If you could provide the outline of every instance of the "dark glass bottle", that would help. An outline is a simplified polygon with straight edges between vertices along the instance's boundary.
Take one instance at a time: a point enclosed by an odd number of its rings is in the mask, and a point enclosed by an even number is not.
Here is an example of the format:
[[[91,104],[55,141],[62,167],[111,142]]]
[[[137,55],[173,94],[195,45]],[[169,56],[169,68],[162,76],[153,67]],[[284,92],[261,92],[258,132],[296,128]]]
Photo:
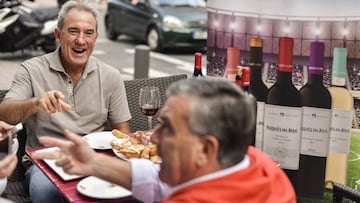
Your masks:
[[[310,57],[308,81],[300,90],[303,108],[302,125],[301,151],[300,155],[299,186],[298,194],[305,197],[322,198],[324,191],[325,179],[326,159],[328,152],[331,116],[331,95],[327,89],[323,84],[324,60],[324,55],[325,45],[321,42],[312,42],[310,46]]]
[[[199,77],[204,77],[202,73],[202,54],[198,52],[197,51],[194,55],[195,59],[194,60],[194,71],[192,77],[189,79],[195,79]]]
[[[250,69],[250,91],[253,96],[258,100],[256,101],[266,102],[268,94],[268,90],[269,91],[267,87],[264,83],[262,79],[262,57],[263,51],[262,53],[263,42],[261,38],[251,38],[250,41],[249,65]]]
[[[250,39],[249,65],[250,69],[250,89],[249,87],[250,92],[255,98],[257,102],[257,114],[255,146],[262,151],[263,145],[263,141],[264,119],[264,109],[265,103],[267,99],[268,93],[268,88],[264,83],[262,79],[262,59],[263,51],[262,53],[263,44],[263,40],[260,38],[254,38],[256,37]]]
[[[292,82],[293,47],[294,43],[293,38],[285,37],[280,37],[279,42],[278,67],[277,72],[277,79],[273,86],[269,90],[264,113],[264,139],[263,148],[264,152],[271,156],[274,160],[278,162],[287,175],[296,191],[297,191],[298,174],[299,166],[300,149],[301,127],[302,105],[300,93],[295,87]]]
[[[250,92],[249,88],[250,86],[250,68],[247,66],[238,66],[238,72],[237,76],[238,76],[238,73],[241,77],[241,79],[240,80],[236,80],[238,86],[252,99],[254,103],[255,111],[257,111],[256,99],[255,98]],[[254,137],[251,138],[250,143],[253,146],[255,146],[255,134]]]

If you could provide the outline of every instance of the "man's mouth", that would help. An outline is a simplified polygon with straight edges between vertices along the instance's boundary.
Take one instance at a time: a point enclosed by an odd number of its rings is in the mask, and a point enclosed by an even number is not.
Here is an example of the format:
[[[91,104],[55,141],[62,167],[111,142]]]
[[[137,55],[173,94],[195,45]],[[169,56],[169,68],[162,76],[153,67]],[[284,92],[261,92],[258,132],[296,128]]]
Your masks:
[[[85,52],[87,50],[83,48],[73,48],[72,50],[76,53],[80,54]]]

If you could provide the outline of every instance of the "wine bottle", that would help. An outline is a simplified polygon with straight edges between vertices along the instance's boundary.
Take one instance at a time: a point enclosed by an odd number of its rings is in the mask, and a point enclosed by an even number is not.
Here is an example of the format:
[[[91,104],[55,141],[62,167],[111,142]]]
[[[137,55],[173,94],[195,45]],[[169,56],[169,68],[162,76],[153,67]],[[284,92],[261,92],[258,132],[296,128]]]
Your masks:
[[[261,150],[263,149],[263,141],[264,119],[264,109],[265,103],[267,99],[268,93],[268,88],[264,83],[262,79],[262,57],[263,51],[262,53],[263,42],[261,38],[251,38],[250,41],[249,65],[250,69],[250,93],[254,96],[257,101],[257,111],[256,134],[255,147]]]
[[[251,94],[250,89],[250,76],[251,78],[250,68],[248,66],[244,66],[243,68],[242,66],[242,74],[241,87],[246,94],[253,99],[255,110],[256,113],[257,111],[257,102],[255,97]],[[250,143],[253,146],[255,146],[256,136],[256,134],[251,138]]]
[[[228,47],[227,50],[227,61],[226,72],[226,76],[228,80],[235,83],[236,77],[236,69],[240,62],[240,49],[235,47]]]
[[[346,87],[346,82],[345,78],[346,72],[347,48],[334,48],[333,54],[332,75],[331,85],[328,89],[332,98],[332,110],[331,125],[329,149],[326,166],[326,173],[325,180],[326,182],[331,181],[339,183],[346,184],[347,173],[348,157],[350,146],[350,139],[353,115],[354,111],[353,110],[354,104],[353,97]],[[331,188],[330,184],[325,187]]]
[[[302,121],[302,130],[299,175],[299,185],[298,194],[302,196],[316,198],[322,198],[324,193],[326,161],[328,150],[330,133],[331,111],[331,97],[329,92],[323,84],[324,60],[324,55],[325,45],[321,42],[312,42],[310,46],[310,57],[308,81],[300,90],[303,108]]]
[[[242,70],[241,73],[242,71],[241,87],[246,93],[250,94],[249,88],[250,86],[250,68],[246,66],[245,66],[241,68],[243,69]]]
[[[202,73],[202,54],[198,52],[196,52],[194,56],[195,56],[194,65],[194,69],[192,77],[189,79],[195,79],[199,77],[204,77]]]
[[[256,103],[256,100],[254,96],[250,93],[249,89],[250,85],[250,68],[246,66],[237,66],[236,84],[250,97],[254,103],[253,105],[255,108],[255,113],[257,109]],[[255,134],[254,137],[251,138],[250,143],[253,146],[255,146]]]
[[[299,165],[300,149],[302,105],[300,93],[295,87],[292,81],[293,48],[294,44],[293,38],[285,37],[280,37],[279,42],[278,67],[277,70],[277,79],[273,86],[269,90],[264,112],[264,134],[263,151],[272,157],[283,169],[287,175],[296,191],[297,191],[298,173]]]

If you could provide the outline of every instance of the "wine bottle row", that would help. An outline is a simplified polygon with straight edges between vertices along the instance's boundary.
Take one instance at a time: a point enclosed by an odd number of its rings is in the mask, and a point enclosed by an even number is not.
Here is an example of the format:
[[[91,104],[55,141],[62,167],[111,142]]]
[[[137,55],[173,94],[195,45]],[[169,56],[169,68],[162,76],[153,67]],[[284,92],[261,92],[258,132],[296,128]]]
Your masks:
[[[322,198],[326,182],[331,181],[346,184],[347,161],[350,145],[350,134],[353,115],[353,98],[345,86],[345,77],[347,54],[346,48],[334,48],[332,75],[331,87],[327,88],[323,85],[324,61],[325,44],[321,42],[312,42],[310,48],[309,74],[307,82],[299,91],[292,82],[294,40],[289,37],[280,37],[279,44],[277,75],[276,82],[268,89],[262,79],[262,53],[263,41],[259,38],[251,38],[250,42],[249,63],[245,65],[240,62],[240,52],[238,48],[228,48],[227,55],[227,65],[226,76],[230,81],[234,82],[256,99],[257,105],[257,114],[256,133],[252,144],[273,158],[287,174],[298,195]],[[247,70],[250,69],[250,78]]]

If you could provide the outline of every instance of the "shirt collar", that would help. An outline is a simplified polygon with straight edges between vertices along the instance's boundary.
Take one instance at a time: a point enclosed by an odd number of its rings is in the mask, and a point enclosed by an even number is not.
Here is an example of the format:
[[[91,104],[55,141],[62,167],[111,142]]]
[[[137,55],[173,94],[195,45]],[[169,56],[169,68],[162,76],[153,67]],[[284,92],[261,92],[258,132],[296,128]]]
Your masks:
[[[65,70],[61,62],[60,53],[61,47],[59,46],[56,50],[48,55],[50,67],[52,69],[59,72],[64,72],[65,74]],[[83,76],[81,76],[87,78],[87,74],[88,74],[96,69],[96,62],[95,62],[93,57],[91,55],[85,67],[85,69],[83,72]]]
[[[243,160],[237,164],[231,167],[215,172],[198,177],[191,180],[178,185],[171,188],[171,193],[172,193],[185,187],[198,183],[222,177],[240,170],[242,170],[249,167],[250,165],[250,160],[248,156],[246,155],[245,155]]]

